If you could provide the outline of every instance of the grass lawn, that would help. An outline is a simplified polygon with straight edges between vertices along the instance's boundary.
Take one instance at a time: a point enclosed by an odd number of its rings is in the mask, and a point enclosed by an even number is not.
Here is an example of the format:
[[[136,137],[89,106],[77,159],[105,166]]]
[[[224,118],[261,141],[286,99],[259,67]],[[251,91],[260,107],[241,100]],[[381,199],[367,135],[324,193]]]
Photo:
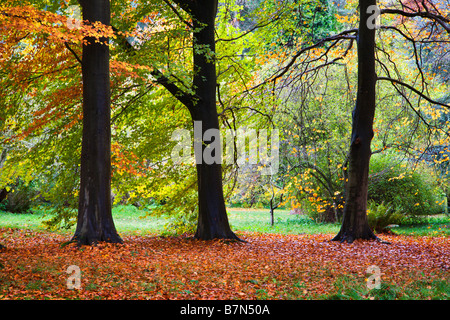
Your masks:
[[[275,222],[274,226],[270,226],[270,215],[268,209],[257,209],[229,208],[228,211],[229,220],[233,231],[242,231],[266,233],[291,234],[335,234],[339,231],[340,223],[318,223],[312,219],[305,215],[294,215],[289,213],[289,210],[275,210]],[[164,230],[164,225],[168,222],[167,217],[146,216],[146,212],[139,209],[133,206],[117,206],[113,208],[113,215],[117,230],[121,234],[161,234]],[[423,236],[435,236],[450,235],[450,217],[445,215],[429,216],[422,224],[406,225],[393,229],[394,234],[404,235]],[[20,214],[16,214],[0,211],[0,227],[9,228],[18,228],[36,230],[42,230],[44,227],[42,222],[51,218],[47,211],[40,209],[34,209],[34,213]],[[61,230],[56,232],[62,233],[73,232],[74,228],[67,230]]]

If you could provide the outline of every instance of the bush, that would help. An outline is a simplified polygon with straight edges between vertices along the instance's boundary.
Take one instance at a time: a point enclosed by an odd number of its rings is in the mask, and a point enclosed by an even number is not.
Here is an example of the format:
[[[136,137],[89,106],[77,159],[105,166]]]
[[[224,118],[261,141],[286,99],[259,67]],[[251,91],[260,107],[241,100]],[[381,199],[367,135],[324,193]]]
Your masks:
[[[392,204],[385,204],[383,201],[380,205],[372,201],[368,203],[368,207],[367,212],[369,225],[372,229],[374,231],[378,233],[384,233],[389,232],[388,225],[396,225],[401,224],[404,219],[404,213],[394,208]]]
[[[16,213],[25,213],[29,212],[34,201],[38,193],[35,189],[32,182],[28,183],[18,180],[16,184],[13,186],[6,187],[7,193],[6,199],[2,201],[1,205],[1,209],[9,212]]]
[[[336,214],[334,209],[332,205],[324,204],[324,206],[323,210],[317,210],[316,206],[306,204],[301,207],[306,209],[307,216],[309,217],[318,223],[333,223],[337,222],[341,220],[342,216],[341,214],[338,214],[338,217],[336,217]]]
[[[191,235],[195,233],[197,226],[197,216],[199,215],[193,212],[188,214],[178,214],[173,217],[169,218],[168,223],[164,227],[165,231],[161,234],[164,236],[173,236],[173,235],[177,236],[187,234]]]
[[[384,203],[388,203],[393,206],[393,210],[401,211],[410,216],[415,216],[436,214],[443,211],[443,207],[437,204],[444,200],[439,196],[443,193],[438,189],[436,181],[430,169],[424,166],[414,170],[407,165],[404,161],[400,161],[394,157],[389,155],[378,155],[371,158],[368,197],[368,200],[379,204]]]

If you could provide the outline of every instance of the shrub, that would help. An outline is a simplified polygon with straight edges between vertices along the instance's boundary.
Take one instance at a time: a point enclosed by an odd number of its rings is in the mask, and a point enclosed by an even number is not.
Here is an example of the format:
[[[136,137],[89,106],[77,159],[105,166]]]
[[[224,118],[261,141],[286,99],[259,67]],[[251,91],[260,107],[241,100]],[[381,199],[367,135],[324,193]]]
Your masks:
[[[401,161],[390,155],[376,155],[371,160],[368,196],[368,200],[378,204],[385,203],[389,203],[393,206],[393,210],[399,210],[410,216],[431,215],[443,211],[443,207],[437,204],[443,200],[440,196],[442,192],[438,190],[436,181],[430,169],[424,166],[414,170],[406,162]]]
[[[325,203],[322,210],[317,210],[317,208],[312,205],[305,205],[301,208],[306,208],[307,216],[311,218],[315,221],[319,223],[334,223],[338,221],[342,218],[340,214],[336,219],[336,214],[334,209],[332,206]]]
[[[198,210],[196,209],[188,207],[184,209],[172,209],[173,214],[167,217],[167,222],[164,226],[163,236],[177,236],[185,234],[193,235],[196,231],[198,218]],[[167,207],[165,206],[161,206],[157,209],[163,210]]]
[[[369,225],[372,229],[374,231],[378,233],[384,233],[389,232],[388,226],[391,225],[401,224],[405,217],[403,213],[397,209],[394,209],[393,204],[385,204],[383,201],[380,205],[372,201],[368,203],[368,207],[367,212]]]
[[[5,201],[3,199],[1,208],[2,209],[9,212],[16,213],[24,213],[29,212],[34,201],[38,193],[35,189],[32,182],[28,183],[18,180],[14,186],[10,186],[5,189],[8,191]]]

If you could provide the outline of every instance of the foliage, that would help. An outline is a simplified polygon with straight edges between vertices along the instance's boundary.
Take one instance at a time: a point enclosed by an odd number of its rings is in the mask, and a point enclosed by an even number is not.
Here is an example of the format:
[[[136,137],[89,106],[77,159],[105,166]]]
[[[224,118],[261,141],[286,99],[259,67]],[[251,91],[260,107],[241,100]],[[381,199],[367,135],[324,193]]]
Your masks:
[[[163,236],[184,235],[192,235],[195,233],[197,224],[198,212],[192,211],[187,213],[182,211],[177,214],[173,214],[167,219],[169,220],[164,227],[165,230],[162,233]]]
[[[18,179],[16,183],[5,188],[8,193],[6,199],[0,203],[1,208],[6,211],[14,213],[25,213],[30,211],[32,205],[38,194],[33,181],[27,183],[19,179]]]
[[[284,132],[284,139],[281,144],[280,157],[282,159],[281,170],[285,175],[286,185],[285,189],[289,196],[285,199],[291,202],[294,208],[299,207],[315,219],[319,221],[339,221],[344,206],[343,197],[346,163],[348,135],[350,128],[350,116],[353,103],[353,98],[349,95],[338,97],[348,84],[338,81],[338,74],[346,70],[340,66],[336,66],[327,70],[323,70],[315,74],[313,79],[300,88],[293,89],[290,93],[290,99],[279,107],[276,120],[277,124]],[[349,77],[348,81],[353,81],[355,78]]]
[[[382,201],[379,205],[371,200],[368,204],[367,214],[369,226],[370,226],[372,230],[378,233],[385,233],[390,231],[389,225],[397,225],[401,224],[404,220],[404,214],[397,209],[394,209],[393,205],[389,203],[386,204]]]
[[[390,155],[374,155],[371,160],[368,199],[378,204],[385,203],[390,203],[393,207],[394,212],[398,210],[403,212],[407,215],[415,217],[423,215],[429,215],[443,212],[443,202],[442,193],[437,187],[436,181],[430,169],[423,165],[414,170],[407,162]]]

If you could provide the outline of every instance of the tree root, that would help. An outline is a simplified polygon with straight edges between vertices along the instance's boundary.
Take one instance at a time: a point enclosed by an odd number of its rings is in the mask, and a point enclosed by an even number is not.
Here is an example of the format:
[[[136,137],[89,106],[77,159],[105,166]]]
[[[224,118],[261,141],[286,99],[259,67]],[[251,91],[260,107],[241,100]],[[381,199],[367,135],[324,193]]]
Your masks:
[[[381,239],[375,235],[371,232],[358,237],[354,236],[352,232],[346,232],[342,233],[341,230],[334,238],[329,241],[339,241],[342,243],[346,242],[349,244],[353,243],[356,239],[357,240],[376,241],[383,244],[392,244],[389,242]]]
[[[239,238],[234,232],[230,231],[231,232],[227,232],[224,236],[223,234],[218,236],[209,236],[205,237],[199,236],[198,231],[194,236],[194,238],[198,240],[220,240],[228,242],[237,242],[248,243],[247,241]]]

